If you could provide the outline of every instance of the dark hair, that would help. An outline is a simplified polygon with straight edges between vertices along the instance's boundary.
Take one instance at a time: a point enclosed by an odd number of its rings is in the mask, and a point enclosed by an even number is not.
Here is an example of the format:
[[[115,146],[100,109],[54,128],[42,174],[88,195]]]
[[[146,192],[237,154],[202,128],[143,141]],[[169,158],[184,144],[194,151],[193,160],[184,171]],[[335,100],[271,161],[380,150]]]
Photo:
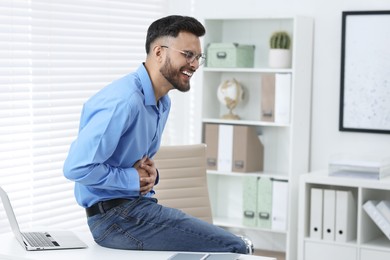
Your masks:
[[[183,31],[191,33],[199,37],[205,35],[205,29],[203,25],[199,21],[192,17],[175,15],[165,17],[161,18],[153,22],[149,27],[147,33],[146,42],[145,47],[147,55],[150,50],[150,44],[158,38],[166,36],[177,37],[179,33]]]

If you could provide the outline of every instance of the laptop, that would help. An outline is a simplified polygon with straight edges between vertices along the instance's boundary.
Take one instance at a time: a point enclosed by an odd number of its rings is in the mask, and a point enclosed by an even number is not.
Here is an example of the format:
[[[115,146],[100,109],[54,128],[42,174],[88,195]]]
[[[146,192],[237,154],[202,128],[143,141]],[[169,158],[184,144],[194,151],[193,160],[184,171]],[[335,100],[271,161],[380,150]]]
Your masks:
[[[6,192],[0,187],[0,196],[7,216],[13,232],[16,238],[21,245],[28,251],[43,250],[73,249],[86,248],[87,246],[84,242],[79,239],[73,232],[69,231],[61,231],[39,232],[21,232],[15,215],[8,196]]]

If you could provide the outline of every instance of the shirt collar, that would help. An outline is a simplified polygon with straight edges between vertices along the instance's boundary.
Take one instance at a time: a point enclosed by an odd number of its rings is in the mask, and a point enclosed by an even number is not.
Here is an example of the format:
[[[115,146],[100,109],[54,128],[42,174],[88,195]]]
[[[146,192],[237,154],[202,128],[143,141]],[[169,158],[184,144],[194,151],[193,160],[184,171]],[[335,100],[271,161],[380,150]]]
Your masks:
[[[137,71],[137,73],[141,82],[141,87],[142,87],[145,99],[145,105],[156,106],[157,106],[153,87],[148,73],[143,63],[142,65],[140,65]],[[163,110],[164,112],[167,108],[168,110],[169,103],[169,99],[168,95],[164,95],[166,96],[161,97],[159,101],[161,101],[158,103],[160,103],[158,108]]]
[[[141,86],[144,94],[145,100],[145,105],[150,105],[155,106],[156,104],[156,102],[153,87],[148,73],[143,63],[139,68],[138,67],[137,73],[141,82]]]

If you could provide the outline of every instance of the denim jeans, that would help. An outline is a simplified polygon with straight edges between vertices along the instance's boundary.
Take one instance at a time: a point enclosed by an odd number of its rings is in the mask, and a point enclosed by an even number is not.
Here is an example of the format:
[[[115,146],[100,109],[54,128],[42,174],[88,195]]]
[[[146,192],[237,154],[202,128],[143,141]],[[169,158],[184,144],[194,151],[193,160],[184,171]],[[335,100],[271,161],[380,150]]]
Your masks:
[[[176,209],[165,207],[157,203],[157,199],[140,197],[124,203],[102,214],[98,214],[88,218],[88,224],[96,243],[102,246],[111,248],[135,250],[183,251],[224,252],[246,253],[246,244],[242,239],[221,228],[195,218]]]

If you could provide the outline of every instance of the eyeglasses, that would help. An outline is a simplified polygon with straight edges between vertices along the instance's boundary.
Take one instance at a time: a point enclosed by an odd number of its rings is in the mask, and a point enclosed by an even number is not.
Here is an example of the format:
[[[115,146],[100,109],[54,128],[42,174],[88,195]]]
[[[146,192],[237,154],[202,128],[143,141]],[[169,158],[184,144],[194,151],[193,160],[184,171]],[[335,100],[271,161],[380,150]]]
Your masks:
[[[161,47],[165,48],[169,48],[178,52],[185,56],[187,63],[190,64],[194,62],[196,59],[198,62],[199,66],[203,65],[206,59],[205,55],[201,53],[202,54],[197,54],[197,55],[191,51],[184,51],[180,50],[170,47],[162,45]]]

